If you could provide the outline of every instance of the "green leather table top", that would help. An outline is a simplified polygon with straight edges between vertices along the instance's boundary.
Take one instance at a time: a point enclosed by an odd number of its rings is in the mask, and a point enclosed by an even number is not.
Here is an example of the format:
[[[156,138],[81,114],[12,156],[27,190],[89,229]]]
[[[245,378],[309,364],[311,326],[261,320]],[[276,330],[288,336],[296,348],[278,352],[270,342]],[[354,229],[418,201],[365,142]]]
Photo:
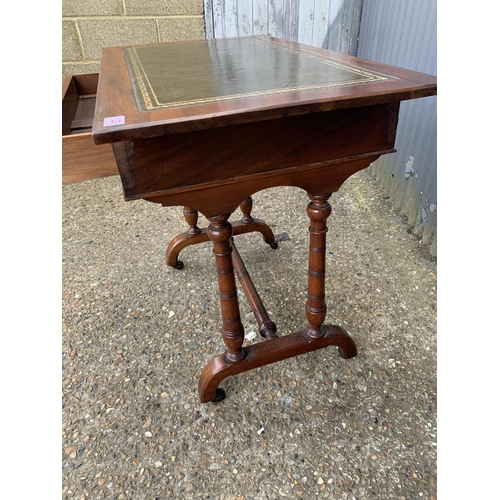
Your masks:
[[[393,80],[393,77],[317,55],[256,38],[241,38],[204,40],[172,44],[168,43],[136,46],[123,48],[133,87],[138,110],[146,111],[225,101],[245,98],[354,85]]]

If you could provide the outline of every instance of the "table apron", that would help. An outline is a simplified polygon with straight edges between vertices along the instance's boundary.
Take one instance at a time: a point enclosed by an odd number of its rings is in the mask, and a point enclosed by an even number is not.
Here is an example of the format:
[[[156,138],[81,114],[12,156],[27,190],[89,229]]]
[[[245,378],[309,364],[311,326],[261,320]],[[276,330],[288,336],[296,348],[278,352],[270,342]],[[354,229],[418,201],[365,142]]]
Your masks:
[[[252,183],[252,189],[246,196],[258,190],[279,185],[296,185],[307,190],[317,184],[330,183],[329,191],[336,191],[342,182],[356,171],[366,166],[378,156],[393,151],[399,103],[387,104],[304,115],[180,134],[114,143],[113,150],[123,184],[125,200],[130,200],[142,198],[160,202],[168,205],[177,204],[188,192],[206,193],[220,186],[222,192],[233,189],[236,185]],[[205,212],[189,201],[180,201],[179,205],[187,205]],[[233,205],[237,207],[245,197],[240,197]]]

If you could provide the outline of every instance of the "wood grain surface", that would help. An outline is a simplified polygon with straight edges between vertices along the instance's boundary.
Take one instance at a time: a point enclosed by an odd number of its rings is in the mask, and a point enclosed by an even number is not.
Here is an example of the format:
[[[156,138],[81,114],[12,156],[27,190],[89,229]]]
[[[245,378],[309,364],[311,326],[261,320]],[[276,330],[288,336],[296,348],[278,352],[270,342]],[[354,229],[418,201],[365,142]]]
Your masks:
[[[267,42],[269,46],[282,47],[326,60],[393,77],[393,79],[355,85],[316,89],[308,88],[303,90],[235,99],[208,102],[201,104],[139,112],[124,52],[127,47],[112,47],[103,49],[96,113],[93,125],[93,137],[97,144],[149,137],[280,118],[290,116],[387,103],[437,94],[436,77],[301,44],[279,40],[269,36],[253,37]],[[104,118],[124,115],[126,123],[110,127],[104,127]],[[178,44],[209,44],[210,40],[191,42],[174,42]],[[268,78],[273,78],[273,71],[270,67]]]

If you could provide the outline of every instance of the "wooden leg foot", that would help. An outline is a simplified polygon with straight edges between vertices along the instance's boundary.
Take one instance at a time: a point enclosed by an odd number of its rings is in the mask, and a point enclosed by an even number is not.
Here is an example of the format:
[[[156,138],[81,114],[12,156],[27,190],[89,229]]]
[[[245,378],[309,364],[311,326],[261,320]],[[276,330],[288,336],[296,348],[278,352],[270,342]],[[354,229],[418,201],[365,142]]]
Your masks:
[[[339,354],[343,359],[349,359],[355,357],[357,354],[357,347],[354,341],[350,335],[344,330],[339,327],[336,327],[342,330],[339,334],[337,338],[337,343],[334,345],[337,345]]]
[[[226,398],[226,394],[223,388],[217,388],[216,391],[216,395],[215,397],[211,402],[217,403],[222,401]]]
[[[184,267],[182,263],[178,258],[179,254],[183,248],[187,247],[187,246],[209,241],[206,228],[200,230],[199,234],[192,235],[188,232],[182,233],[173,238],[167,247],[166,256],[166,265],[177,269],[181,269]],[[181,267],[177,267],[181,263]]]
[[[234,363],[228,363],[224,354],[217,356],[204,368],[199,381],[199,396],[202,403],[210,402],[216,400],[218,387],[225,378],[282,360],[330,346],[337,346],[342,358],[351,358],[357,355],[356,344],[349,334],[341,327],[333,325],[322,325],[323,336],[312,340],[305,330],[284,336],[271,339],[244,348],[245,356],[241,361]]]
[[[245,223],[241,221],[237,221],[233,223],[234,235],[237,235],[252,232],[259,232],[261,233],[266,244],[270,245],[273,248],[277,248],[278,245],[275,241],[275,236],[273,232],[269,226],[263,221],[259,219],[252,219],[252,221]]]
[[[184,217],[189,227],[187,231],[175,237],[170,243],[166,252],[166,260],[167,266],[177,269],[182,269],[184,266],[182,261],[178,260],[178,256],[181,250],[187,246],[209,240],[206,231],[201,230],[198,226],[198,211],[190,207],[184,207],[183,212]]]
[[[189,231],[180,234],[173,238],[169,244],[166,251],[166,262],[167,266],[177,269],[181,269],[184,267],[182,263],[178,258],[179,254],[185,247],[209,241],[207,232],[207,228],[202,228],[199,233],[192,235]],[[278,249],[278,243],[276,243],[274,234],[268,225],[264,222],[254,218],[251,223],[244,224],[240,221],[233,222],[233,227],[234,235],[238,235],[251,232],[260,232],[263,236],[264,242],[274,249]],[[180,262],[182,267],[177,267]]]

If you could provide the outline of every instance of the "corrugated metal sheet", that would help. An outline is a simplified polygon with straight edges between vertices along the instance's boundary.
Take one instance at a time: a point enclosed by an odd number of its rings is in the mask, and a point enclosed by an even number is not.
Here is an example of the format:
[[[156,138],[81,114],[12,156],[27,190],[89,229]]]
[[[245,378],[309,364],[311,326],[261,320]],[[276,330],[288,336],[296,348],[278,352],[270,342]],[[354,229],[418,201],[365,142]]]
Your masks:
[[[348,54],[356,55],[358,36],[363,0],[204,0],[206,33],[206,38],[216,38],[251,35],[268,34],[283,39],[325,48]]]
[[[215,38],[262,34],[269,34],[284,39],[307,44],[436,75],[436,0],[209,0],[204,0],[206,33],[206,38]],[[436,181],[436,97],[402,102],[396,144],[398,152],[381,158],[368,170],[382,185],[396,205],[402,215],[417,234],[422,235],[422,240],[435,254],[437,204]]]
[[[436,96],[401,103],[396,145],[397,153],[382,157],[373,164],[369,170],[372,176],[379,181],[401,214],[416,233],[422,236],[422,242],[430,247],[431,253],[436,254],[437,220],[437,123]],[[437,61],[436,40],[437,0],[364,0],[357,56],[364,58],[431,74],[437,75]]]

